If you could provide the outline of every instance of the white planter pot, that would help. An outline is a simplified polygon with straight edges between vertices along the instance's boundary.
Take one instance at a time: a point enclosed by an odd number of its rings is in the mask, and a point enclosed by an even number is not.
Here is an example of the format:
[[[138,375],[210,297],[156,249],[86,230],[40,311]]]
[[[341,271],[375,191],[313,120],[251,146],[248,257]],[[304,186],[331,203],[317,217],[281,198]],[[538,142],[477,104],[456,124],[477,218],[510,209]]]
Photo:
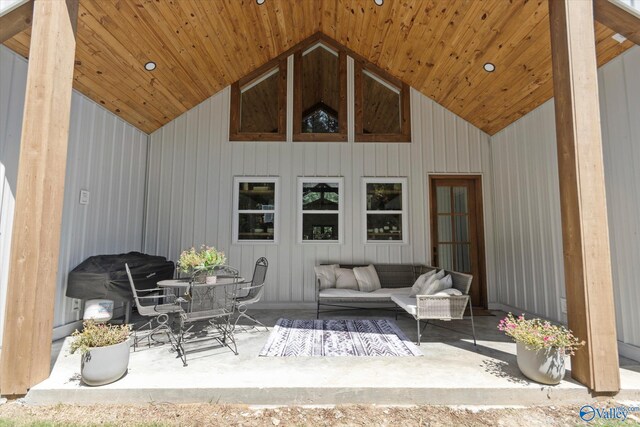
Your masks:
[[[206,284],[216,284],[217,282],[217,276],[213,275],[209,276],[206,276],[205,281]]]
[[[564,354],[554,348],[545,350],[540,350],[536,351],[527,349],[525,345],[521,343],[517,343],[517,362],[520,370],[525,376],[534,381],[545,384],[553,385],[557,384],[564,378],[565,372],[565,358]]]
[[[86,384],[92,386],[97,386],[111,383],[119,379],[127,372],[129,360],[130,348],[130,340],[121,343],[105,347],[96,347],[90,348],[88,352],[82,355],[81,366],[81,371],[82,381]]]

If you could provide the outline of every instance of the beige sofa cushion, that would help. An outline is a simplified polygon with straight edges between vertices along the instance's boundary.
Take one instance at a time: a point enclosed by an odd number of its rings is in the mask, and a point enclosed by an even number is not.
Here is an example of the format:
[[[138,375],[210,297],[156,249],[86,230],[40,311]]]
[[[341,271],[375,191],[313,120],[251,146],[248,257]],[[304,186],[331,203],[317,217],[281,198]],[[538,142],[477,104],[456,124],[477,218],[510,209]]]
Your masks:
[[[371,292],[381,288],[381,284],[376,270],[374,266],[371,264],[365,267],[357,267],[353,268],[353,271],[358,284],[358,290],[364,292]]]
[[[335,268],[336,278],[336,289],[347,289],[358,290],[358,284],[356,278],[352,269],[346,268]]]
[[[337,264],[330,265],[318,265],[314,267],[314,269],[316,276],[320,281],[320,289],[332,288],[336,288],[336,269],[340,266]]]
[[[383,300],[390,300],[392,296],[397,295],[408,296],[411,288],[407,287],[402,288],[382,288],[372,292],[363,292],[351,289],[342,289],[332,288],[321,290],[319,293],[319,297],[325,299],[339,298],[344,299],[350,299],[354,301],[359,300],[365,301],[368,300],[374,300],[378,301]]]

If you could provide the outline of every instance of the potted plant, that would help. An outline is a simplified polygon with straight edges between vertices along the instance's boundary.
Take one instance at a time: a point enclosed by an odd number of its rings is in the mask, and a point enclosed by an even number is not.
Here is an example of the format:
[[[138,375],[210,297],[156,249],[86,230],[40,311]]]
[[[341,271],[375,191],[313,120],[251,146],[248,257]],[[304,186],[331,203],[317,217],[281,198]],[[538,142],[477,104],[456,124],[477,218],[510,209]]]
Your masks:
[[[226,257],[224,252],[216,250],[216,248],[203,245],[199,251],[192,247],[182,252],[178,261],[178,267],[183,273],[205,276],[205,280],[207,284],[212,284],[216,282],[216,276],[213,274],[215,267],[226,264]]]
[[[81,376],[84,383],[91,386],[97,386],[111,383],[121,378],[127,371],[129,361],[130,345],[130,325],[119,325],[99,324],[87,319],[83,324],[83,331],[75,330],[72,335],[71,354],[79,350],[81,354]]]
[[[565,372],[565,357],[574,354],[584,343],[574,336],[572,332],[563,326],[557,326],[540,319],[525,319],[524,314],[515,318],[511,312],[499,322],[498,329],[514,340],[517,345],[517,361],[519,369],[528,378],[544,384],[557,384],[563,379]]]

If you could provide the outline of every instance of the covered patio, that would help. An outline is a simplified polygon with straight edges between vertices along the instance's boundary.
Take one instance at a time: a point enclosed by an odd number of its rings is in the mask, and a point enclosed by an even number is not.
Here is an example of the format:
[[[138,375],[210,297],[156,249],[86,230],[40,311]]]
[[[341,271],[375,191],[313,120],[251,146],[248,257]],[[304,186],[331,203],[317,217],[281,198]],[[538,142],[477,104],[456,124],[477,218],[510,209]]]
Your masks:
[[[186,368],[168,346],[142,347],[132,354],[128,374],[120,381],[101,387],[88,387],[80,382],[80,356],[68,354],[68,341],[54,344],[54,354],[59,352],[50,377],[30,390],[26,401],[31,404],[48,405],[60,403],[73,404],[170,402],[179,403],[207,402],[261,405],[334,405],[347,404],[408,405],[504,405],[509,406],[585,404],[594,400],[586,387],[567,377],[559,386],[543,386],[524,377],[515,364],[515,344],[496,329],[497,323],[505,313],[496,311],[493,316],[483,316],[476,319],[478,346],[474,347],[469,331],[469,321],[447,322],[435,321],[428,325],[420,348],[424,356],[408,357],[258,357],[270,334],[259,327],[236,334],[239,356],[209,340],[186,346],[189,364]],[[636,361],[620,358],[621,390],[616,399],[622,401],[640,401],[640,364]],[[315,319],[314,310],[259,310],[253,313],[271,329],[279,317],[295,319]],[[351,314],[332,316],[336,318],[394,318],[394,315],[381,316],[379,311],[372,310]],[[398,318],[397,322],[410,340],[415,340],[414,322],[406,316]]]
[[[0,84],[2,207],[0,243],[1,395],[27,396],[31,403],[194,401],[265,404],[322,404],[349,403],[479,405],[583,403],[604,395],[640,401],[640,295],[637,284],[640,223],[640,85],[640,15],[632,0],[477,1],[368,0],[165,2],[127,0],[120,2],[17,0],[1,13]],[[177,260],[182,250],[199,245],[215,245],[246,278],[260,257],[270,260],[264,296],[251,312],[271,328],[278,318],[314,319],[317,300],[316,264],[361,264],[433,265],[474,276],[468,298],[485,316],[477,316],[478,349],[466,334],[468,321],[440,322],[426,330],[421,357],[285,358],[257,357],[269,334],[255,330],[238,333],[238,356],[225,347],[193,348],[187,368],[164,345],[132,352],[128,374],[113,384],[90,389],[79,382],[79,355],[69,355],[67,336],[81,325],[83,300],[66,297],[68,272],[89,256],[137,251]],[[524,379],[515,365],[515,345],[496,330],[497,322],[508,310],[567,324],[586,344],[573,358],[565,380],[550,388]],[[402,316],[396,321],[411,341],[416,339],[415,320]],[[388,312],[373,310],[335,315],[341,318],[383,318]],[[51,341],[59,355],[50,371]]]

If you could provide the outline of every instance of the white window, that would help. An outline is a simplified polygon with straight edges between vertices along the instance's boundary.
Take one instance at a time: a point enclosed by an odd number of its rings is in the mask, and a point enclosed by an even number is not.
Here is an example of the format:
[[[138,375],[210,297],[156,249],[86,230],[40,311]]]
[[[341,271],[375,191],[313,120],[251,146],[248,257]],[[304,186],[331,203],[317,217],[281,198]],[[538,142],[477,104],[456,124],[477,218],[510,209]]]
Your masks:
[[[407,243],[408,226],[407,213],[407,178],[363,178],[363,190],[362,188],[364,212],[363,218],[365,243]]]
[[[343,239],[343,178],[306,177],[298,179],[298,241],[302,243],[341,243]]]
[[[235,177],[233,195],[233,243],[277,243],[278,239],[279,185],[279,177]]]

